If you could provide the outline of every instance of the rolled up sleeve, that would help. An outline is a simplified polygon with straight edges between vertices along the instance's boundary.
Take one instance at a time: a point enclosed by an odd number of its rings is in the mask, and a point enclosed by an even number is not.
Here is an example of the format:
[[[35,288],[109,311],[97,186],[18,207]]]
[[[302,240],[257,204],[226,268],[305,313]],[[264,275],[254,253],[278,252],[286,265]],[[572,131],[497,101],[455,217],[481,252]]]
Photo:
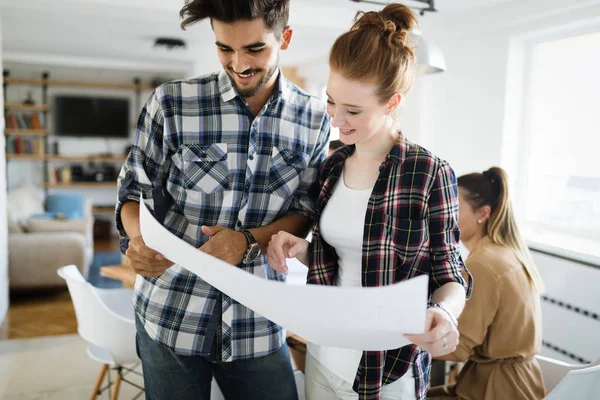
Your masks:
[[[308,217],[314,219],[316,203],[316,198],[312,189],[317,183],[318,174],[322,163],[326,158],[329,145],[330,127],[330,117],[325,113],[321,126],[317,140],[306,169],[300,174],[300,183],[291,200],[287,213],[290,214],[300,214]]]
[[[135,136],[132,147],[117,179],[118,194],[115,213],[116,225],[121,241],[121,253],[127,249],[129,238],[124,229],[121,217],[121,211],[124,204],[129,201],[139,202],[142,193],[150,210],[154,209],[152,192],[156,189],[162,190],[165,181],[164,177],[168,167],[165,156],[167,147],[165,143],[163,131],[164,131],[163,109],[158,92],[160,88],[151,96],[142,110],[139,117]]]
[[[431,263],[430,290],[433,291],[447,283],[454,282],[461,284],[465,289],[467,298],[471,296],[472,284],[472,278],[465,266],[459,251],[460,232],[458,225],[458,191],[456,179],[454,172],[447,162],[442,160],[432,187],[428,204],[429,214],[430,256]],[[466,279],[462,276],[464,271]]]

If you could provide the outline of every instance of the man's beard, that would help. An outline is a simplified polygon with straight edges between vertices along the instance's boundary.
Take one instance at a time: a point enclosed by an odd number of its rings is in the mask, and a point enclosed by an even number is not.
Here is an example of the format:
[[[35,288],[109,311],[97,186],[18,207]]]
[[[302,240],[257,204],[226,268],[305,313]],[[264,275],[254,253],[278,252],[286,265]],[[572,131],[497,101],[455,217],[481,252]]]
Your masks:
[[[252,97],[259,93],[265,86],[278,69],[278,59],[277,62],[271,67],[254,88],[247,88],[243,89],[238,86],[235,77],[231,75],[236,75],[232,67],[228,67],[227,69],[233,84],[240,95],[246,98]],[[258,73],[264,71],[259,69],[257,70],[247,70],[241,73],[243,74]]]

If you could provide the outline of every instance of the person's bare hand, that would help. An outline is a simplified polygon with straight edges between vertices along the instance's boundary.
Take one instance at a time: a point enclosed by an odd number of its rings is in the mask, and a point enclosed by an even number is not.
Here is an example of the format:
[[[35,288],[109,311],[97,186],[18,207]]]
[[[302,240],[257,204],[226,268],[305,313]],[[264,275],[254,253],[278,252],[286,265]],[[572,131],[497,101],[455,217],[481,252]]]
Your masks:
[[[286,263],[286,258],[292,258],[305,259],[307,258],[309,243],[307,240],[297,237],[285,231],[281,231],[271,237],[267,251],[267,260],[270,266],[275,270],[284,274],[288,274],[288,267]]]
[[[406,334],[405,337],[412,342],[431,354],[432,357],[440,357],[454,352],[459,342],[459,333],[456,327],[450,318],[445,312],[438,308],[431,308],[427,311],[426,328],[424,334]]]
[[[199,250],[200,250],[233,265],[237,265],[241,262],[248,247],[248,243],[244,234],[222,226],[202,226],[201,228],[204,233],[211,237]]]
[[[137,274],[149,277],[157,277],[163,274],[169,268],[173,265],[173,262],[167,259],[161,254],[147,247],[141,236],[138,236],[130,239],[128,248],[125,254],[128,260],[128,264],[134,269]]]

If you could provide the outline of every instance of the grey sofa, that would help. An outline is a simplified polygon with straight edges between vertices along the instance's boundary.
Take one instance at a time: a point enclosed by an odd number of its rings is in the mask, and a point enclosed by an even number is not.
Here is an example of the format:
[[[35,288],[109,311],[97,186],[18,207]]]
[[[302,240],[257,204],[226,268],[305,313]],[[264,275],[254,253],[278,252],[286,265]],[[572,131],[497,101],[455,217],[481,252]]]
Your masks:
[[[93,256],[93,227],[94,221],[91,202],[86,199],[83,218],[62,220],[30,218],[34,214],[43,212],[44,195],[42,189],[31,185],[27,185],[9,191],[7,198],[8,224],[8,263],[9,285],[11,291],[65,286],[65,281],[58,276],[56,271],[64,265],[75,264],[86,278]]]

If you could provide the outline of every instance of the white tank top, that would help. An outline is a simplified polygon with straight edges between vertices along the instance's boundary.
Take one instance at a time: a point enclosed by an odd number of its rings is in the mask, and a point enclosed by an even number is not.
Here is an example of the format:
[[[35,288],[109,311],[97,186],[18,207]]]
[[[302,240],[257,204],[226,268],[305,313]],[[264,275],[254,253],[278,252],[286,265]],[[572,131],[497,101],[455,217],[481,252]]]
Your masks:
[[[339,258],[338,263],[339,267],[336,285],[349,287],[362,285],[361,275],[362,271],[362,251],[366,212],[372,189],[357,190],[348,188],[345,184],[343,171],[333,190],[332,195],[321,215],[320,224],[320,231],[323,238],[327,243],[334,247]],[[361,350],[339,348],[308,343],[308,350],[313,357],[337,376],[352,384],[355,378],[362,354]],[[411,367],[402,378],[409,378],[413,376]],[[348,310],[349,319],[352,315],[352,310]]]
[[[372,189],[356,190],[348,188],[344,182],[343,171],[335,186],[331,197],[322,213],[320,221],[320,231],[323,238],[327,243],[334,247],[339,258],[338,262],[339,267],[336,286],[361,286],[362,258],[362,249],[366,210]],[[353,383],[362,355],[362,351],[358,350],[316,345],[308,342],[308,350],[313,357],[332,372],[349,383]],[[348,310],[349,319],[353,310]]]

